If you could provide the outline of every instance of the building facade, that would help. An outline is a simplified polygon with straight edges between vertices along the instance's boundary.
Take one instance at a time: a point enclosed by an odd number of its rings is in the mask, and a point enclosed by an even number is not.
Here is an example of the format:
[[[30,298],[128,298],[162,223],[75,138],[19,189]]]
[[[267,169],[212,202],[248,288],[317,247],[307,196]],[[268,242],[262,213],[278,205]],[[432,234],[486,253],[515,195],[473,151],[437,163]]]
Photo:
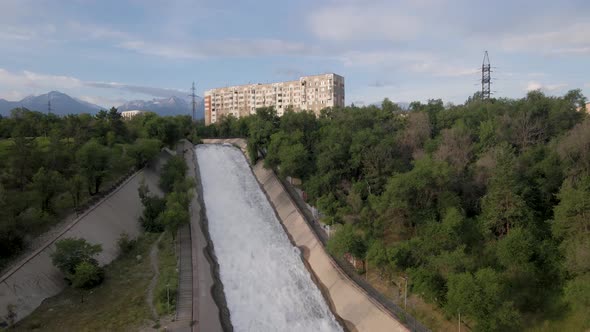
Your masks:
[[[299,80],[264,84],[251,84],[219,88],[206,91],[204,95],[205,123],[209,124],[217,122],[222,117],[231,114],[238,118],[255,113],[257,108],[266,107],[274,107],[280,117],[290,107],[295,111],[311,111],[318,115],[323,108],[338,106],[343,107],[345,103],[344,77],[333,73],[300,77]]]
[[[146,111],[138,110],[128,110],[130,111],[125,111],[121,112],[121,116],[125,119],[130,119],[140,114],[146,113],[144,112]]]

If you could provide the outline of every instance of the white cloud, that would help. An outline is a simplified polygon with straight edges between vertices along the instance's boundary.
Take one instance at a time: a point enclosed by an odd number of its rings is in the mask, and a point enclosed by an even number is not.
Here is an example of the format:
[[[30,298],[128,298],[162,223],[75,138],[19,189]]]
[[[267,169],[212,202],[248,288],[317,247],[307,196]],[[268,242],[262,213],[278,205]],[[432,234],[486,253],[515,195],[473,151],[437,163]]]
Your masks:
[[[526,74],[530,77],[543,77],[547,76],[547,74],[542,72],[533,72]]]
[[[275,39],[257,39],[253,40],[235,39],[226,39],[218,41],[203,41],[198,44],[188,45],[185,43],[171,43],[149,42],[140,40],[128,41],[117,44],[121,48],[137,52],[143,54],[182,59],[200,59],[212,57],[240,57],[286,55],[304,55],[312,53],[313,49],[306,46],[304,43],[287,41]]]
[[[391,6],[380,5],[374,5],[363,3],[357,3],[340,6],[336,4],[312,12],[308,19],[309,28],[314,35],[321,39],[336,41],[361,40],[383,40],[396,41],[412,39],[422,28],[422,24],[418,17],[408,13],[403,13]]]
[[[85,81],[75,77],[60,75],[55,75],[39,73],[29,71],[13,72],[0,68],[0,97],[9,100],[17,100],[21,99],[25,96],[37,93],[44,93],[53,90],[58,90],[79,95],[83,92],[88,92],[89,89],[96,89],[117,91],[120,95],[129,94],[134,96],[141,95],[146,95],[152,97],[159,97],[184,96],[189,93],[183,90],[144,86],[127,84],[116,82],[107,82]],[[127,100],[121,97],[115,98],[111,98],[100,96],[91,96],[85,93],[81,99],[100,105],[119,105],[121,101]]]
[[[190,92],[183,90],[143,86],[124,84],[116,82],[85,82],[86,87],[87,86],[106,89],[114,89],[123,91],[127,91],[133,93],[139,93],[155,97],[162,97],[183,96],[188,94]]]
[[[426,84],[423,86],[410,85],[406,84],[392,86],[374,87],[367,87],[356,90],[347,91],[347,99],[352,100],[364,100],[369,103],[380,102],[386,97],[395,102],[405,102],[420,101],[425,102],[429,99],[441,98],[445,102],[450,101],[459,103],[465,101],[469,95],[473,93],[477,89],[467,90],[463,82],[457,83],[450,83],[442,85],[432,84]]]
[[[76,21],[69,21],[64,25],[63,30],[69,34],[77,39],[96,39],[119,40],[129,39],[132,37],[128,33],[114,29],[108,26],[85,23],[83,23]]]
[[[337,58],[345,65],[348,66],[395,66],[401,63],[411,63],[413,62],[418,63],[432,60],[432,56],[428,54],[415,52],[385,51],[349,51],[351,52],[346,52]]]
[[[39,24],[17,25],[9,25],[0,23],[0,40],[8,42],[31,41],[50,38],[49,37],[56,32],[56,26],[52,24]]]
[[[355,51],[345,53],[338,58],[344,65],[366,67],[372,66],[380,68],[396,68],[409,71],[415,73],[424,73],[442,77],[452,77],[469,76],[478,73],[481,69],[460,65],[456,65],[451,62],[440,59],[429,53],[390,51],[375,51],[373,52]]]
[[[545,84],[535,81],[531,81],[527,84],[526,91],[530,91],[539,90],[546,92],[552,92],[563,88],[567,86],[568,85],[564,83],[556,84]]]
[[[123,104],[127,102],[127,100],[120,98],[111,98],[99,96],[81,96],[77,98],[84,101],[93,104],[107,108],[114,107],[116,107]]]
[[[560,26],[550,25],[556,29],[549,31],[537,31],[533,32],[516,34],[505,37],[501,42],[502,47],[509,51],[542,51],[546,53],[559,54],[590,54],[590,23],[572,23],[574,24]]]
[[[82,82],[76,78],[67,76],[57,75],[51,75],[35,73],[30,71],[23,71],[19,73],[10,72],[4,69],[0,68],[0,84],[8,86],[28,88],[33,89],[51,87],[75,88],[81,86]]]

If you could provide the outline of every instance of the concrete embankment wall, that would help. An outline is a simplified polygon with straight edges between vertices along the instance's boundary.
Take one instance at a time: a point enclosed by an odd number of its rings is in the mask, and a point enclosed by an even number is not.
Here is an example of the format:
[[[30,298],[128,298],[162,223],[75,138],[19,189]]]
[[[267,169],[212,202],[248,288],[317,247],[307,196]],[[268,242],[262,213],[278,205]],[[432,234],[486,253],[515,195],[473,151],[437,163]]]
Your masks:
[[[341,270],[329,255],[281,183],[272,170],[265,169],[262,162],[258,162],[252,169],[255,176],[268,197],[289,236],[292,241],[303,253],[303,258],[332,308],[350,331],[369,331],[373,332],[384,331],[407,331],[409,330],[376,301],[373,299]],[[203,142],[212,144],[229,143],[239,146],[244,152],[246,144],[244,140],[236,139],[210,139]]]
[[[43,300],[59,293],[66,285],[61,272],[53,266],[50,255],[55,249],[55,242],[65,238],[83,238],[93,244],[101,244],[103,251],[98,257],[99,264],[107,264],[117,257],[118,253],[117,241],[121,233],[127,233],[132,238],[137,237],[141,231],[138,219],[144,209],[138,195],[138,189],[142,180],[148,185],[152,193],[162,194],[158,186],[159,177],[156,166],[154,170],[146,168],[136,173],[128,179],[120,186],[74,221],[69,224],[51,240],[0,277],[0,317],[5,317],[7,313],[7,306],[12,305],[17,315],[17,321],[25,317],[41,304]]]
[[[274,173],[264,168],[261,161],[253,167],[254,173],[274,206],[279,217],[295,245],[303,251],[305,259],[324,291],[328,295],[334,311],[345,323],[350,330],[363,331],[407,331],[407,328],[382,308],[340,270],[329,256],[311,228],[304,219]]]

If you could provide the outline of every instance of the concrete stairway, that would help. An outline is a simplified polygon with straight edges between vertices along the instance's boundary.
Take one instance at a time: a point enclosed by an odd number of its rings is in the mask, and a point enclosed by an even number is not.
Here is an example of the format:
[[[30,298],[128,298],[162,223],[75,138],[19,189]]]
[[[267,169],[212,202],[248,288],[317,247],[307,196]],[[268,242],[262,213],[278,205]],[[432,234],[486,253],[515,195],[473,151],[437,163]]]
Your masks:
[[[176,306],[176,321],[185,321],[190,324],[192,320],[193,291],[192,287],[193,283],[192,278],[192,262],[190,225],[186,224],[181,227],[178,232],[179,246],[179,283]]]

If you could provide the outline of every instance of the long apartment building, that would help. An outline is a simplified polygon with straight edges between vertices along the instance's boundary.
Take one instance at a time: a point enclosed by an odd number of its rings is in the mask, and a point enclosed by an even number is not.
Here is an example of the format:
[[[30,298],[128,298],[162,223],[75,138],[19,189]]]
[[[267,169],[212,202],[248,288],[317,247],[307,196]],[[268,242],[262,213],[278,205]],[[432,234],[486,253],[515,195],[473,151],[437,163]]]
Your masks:
[[[344,77],[333,73],[300,77],[299,80],[262,84],[251,84],[219,88],[206,91],[204,94],[205,124],[215,123],[224,116],[231,114],[237,118],[255,113],[257,108],[273,106],[280,117],[289,106],[295,111],[313,111],[317,116],[325,107],[344,106],[345,100]]]

